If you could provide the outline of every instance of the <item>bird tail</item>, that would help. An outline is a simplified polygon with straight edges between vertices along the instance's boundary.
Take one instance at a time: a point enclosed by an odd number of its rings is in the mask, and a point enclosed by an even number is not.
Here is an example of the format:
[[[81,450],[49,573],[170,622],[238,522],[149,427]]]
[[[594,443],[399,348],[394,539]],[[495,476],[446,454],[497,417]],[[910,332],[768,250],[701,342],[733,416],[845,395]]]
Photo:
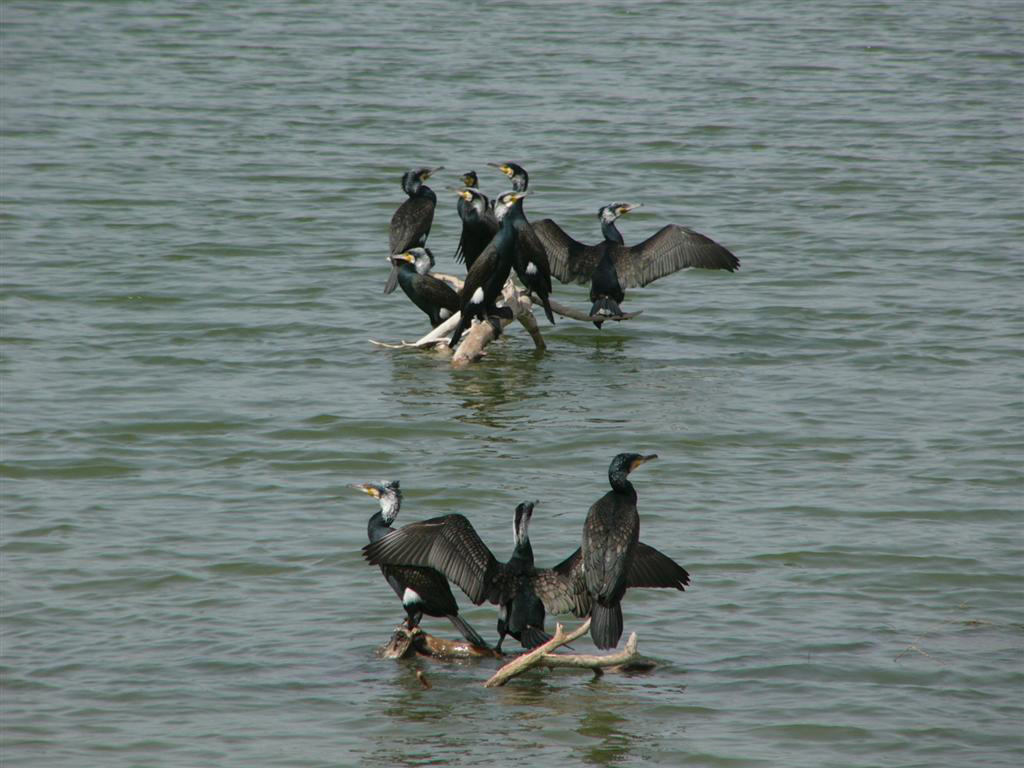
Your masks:
[[[463,619],[459,615],[453,614],[446,616],[467,641],[474,646],[482,648],[488,648],[490,647],[476,631]]]
[[[550,305],[549,299],[547,293],[545,293],[540,295],[541,300],[543,305],[544,311],[550,323],[554,326],[555,321],[552,309]]]
[[[591,311],[591,320],[599,329],[605,318],[609,318],[623,315],[621,309],[616,301],[609,297],[603,296],[596,299],[593,303]]]
[[[397,265],[393,265],[391,271],[384,289],[384,294],[390,294],[397,288],[399,270]]]
[[[521,644],[524,648],[531,649],[538,647],[549,641],[552,637],[540,629],[533,626],[527,626],[522,630],[520,640]]]
[[[600,649],[610,649],[616,647],[623,632],[623,623],[620,603],[608,606],[595,602],[592,607],[590,632],[594,643]]]
[[[471,321],[470,317],[468,321],[465,313],[463,313],[458,324],[453,333],[449,342],[449,346],[451,349],[455,349],[461,337]]]

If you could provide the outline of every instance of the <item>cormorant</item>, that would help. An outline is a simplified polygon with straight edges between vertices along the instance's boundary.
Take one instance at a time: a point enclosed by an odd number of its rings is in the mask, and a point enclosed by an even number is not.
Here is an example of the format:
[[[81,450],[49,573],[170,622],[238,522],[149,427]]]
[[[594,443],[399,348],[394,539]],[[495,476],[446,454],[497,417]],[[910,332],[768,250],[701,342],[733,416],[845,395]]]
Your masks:
[[[499,196],[495,204],[495,214],[500,226],[492,240],[476,259],[468,273],[460,295],[460,321],[448,345],[454,350],[465,330],[469,328],[474,317],[482,320],[491,315],[511,317],[511,311],[508,307],[497,308],[495,302],[500,295],[511,271],[517,236],[513,220],[508,213],[517,207],[521,212],[522,199],[526,193],[508,192]]]
[[[425,180],[438,171],[444,166],[432,169],[422,168],[409,170],[402,176],[402,188],[409,197],[395,212],[390,222],[389,241],[389,254],[403,253],[413,247],[424,246],[430,231],[436,204],[436,194],[424,184]],[[384,290],[385,295],[393,292],[397,284],[397,266],[391,272]]]
[[[433,328],[438,325],[459,310],[460,303],[458,293],[447,283],[429,274],[433,260],[428,248],[417,247],[400,254],[391,255],[390,259],[398,269],[398,283],[413,303],[427,314]]]
[[[620,602],[628,586],[667,586],[681,589],[690,582],[687,572],[673,561],[650,547],[639,548],[639,516],[637,512],[637,493],[627,477],[632,470],[644,463],[657,458],[654,454],[646,456],[634,453],[620,453],[612,459],[608,473],[611,490],[590,507],[584,525],[581,550],[583,577],[591,605],[591,636],[596,646],[602,649],[613,648],[618,644],[623,628]],[[573,570],[568,561],[559,566],[564,570]],[[638,548],[642,556],[637,558]]]
[[[619,305],[624,299],[624,288],[643,286],[659,278],[684,268],[724,269],[731,272],[740,267],[740,261],[730,251],[709,238],[686,227],[667,225],[642,243],[627,247],[614,222],[620,217],[640,204],[618,202],[602,207],[598,213],[604,241],[596,245],[585,245],[571,238],[552,220],[546,219],[534,225],[534,230],[547,251],[552,273],[563,282],[590,283],[591,319],[599,329],[605,320],[624,316]]]
[[[513,191],[520,192],[527,192],[529,181],[529,175],[523,167],[515,163],[502,163],[500,164],[489,164],[497,168],[511,180]]]
[[[468,642],[475,646],[487,648],[487,644],[471,626],[458,615],[458,606],[446,579],[437,570],[426,567],[381,565],[381,570],[390,586],[401,599],[406,612],[406,625],[409,629],[418,626],[423,614],[431,616],[448,618]],[[398,481],[387,481],[380,483],[366,483],[349,485],[379,500],[380,510],[370,517],[368,524],[368,536],[371,543],[379,541],[395,531],[391,525],[399,513],[402,497]]]
[[[457,208],[463,224],[461,236],[455,256],[456,261],[465,261],[468,270],[472,268],[473,263],[490,242],[499,228],[499,224],[492,208],[486,196],[472,185],[455,191],[459,196]],[[463,176],[464,180],[470,177],[475,181],[475,173],[471,172]]]
[[[459,514],[451,514],[404,526],[394,533],[363,548],[364,556],[372,564],[410,564],[435,568],[460,587],[476,605],[488,601],[499,606],[497,629],[500,638],[494,649],[499,650],[506,635],[511,635],[527,648],[536,647],[551,638],[544,631],[545,609],[553,613],[571,612],[582,617],[588,612],[587,596],[577,575],[569,571],[572,561],[566,561],[564,574],[552,569],[536,569],[527,529],[535,503],[527,502],[516,506],[514,525],[515,548],[508,563],[500,563],[483,542],[467,518]]]

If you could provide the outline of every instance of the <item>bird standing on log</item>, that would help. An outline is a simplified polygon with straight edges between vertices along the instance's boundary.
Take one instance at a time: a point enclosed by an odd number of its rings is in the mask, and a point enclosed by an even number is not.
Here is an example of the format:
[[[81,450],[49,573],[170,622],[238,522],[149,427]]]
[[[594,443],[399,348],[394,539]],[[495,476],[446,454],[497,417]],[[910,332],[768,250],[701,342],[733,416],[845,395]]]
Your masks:
[[[487,198],[474,186],[468,186],[455,190],[459,197],[457,209],[462,223],[462,230],[458,247],[455,256],[456,261],[465,261],[467,270],[471,269],[477,258],[491,241],[499,228],[499,223]],[[463,177],[464,180],[470,178],[475,182],[475,173],[471,172]]]
[[[452,349],[456,347],[464,331],[469,328],[474,317],[483,320],[489,316],[512,317],[512,312],[508,307],[497,308],[495,302],[501,293],[511,271],[517,235],[513,220],[509,215],[512,209],[521,207],[525,193],[508,192],[499,196],[495,204],[495,214],[500,225],[496,234],[474,263],[468,273],[460,295],[460,320],[448,344]]]
[[[481,637],[459,614],[458,606],[445,577],[433,568],[401,565],[381,565],[381,570],[389,584],[402,601],[406,614],[406,626],[410,629],[418,625],[423,615],[448,618],[468,642],[475,646],[486,648],[487,644]],[[399,481],[355,484],[349,485],[379,500],[380,510],[370,517],[368,524],[368,537],[371,544],[385,538],[395,530],[390,526],[400,511],[402,498]]]
[[[674,586],[680,590],[690,581],[686,571],[656,550],[642,545],[642,559],[637,559],[639,539],[639,518],[637,510],[637,493],[627,478],[628,474],[642,464],[657,458],[655,454],[620,453],[612,459],[608,474],[611,490],[590,507],[584,525],[581,551],[583,575],[591,606],[591,636],[596,646],[602,649],[615,648],[623,631],[621,600],[628,586],[647,586],[636,582],[649,581],[651,586]]]
[[[432,225],[437,200],[436,195],[424,182],[432,175],[444,167],[436,168],[420,168],[407,171],[402,178],[402,187],[409,198],[401,204],[392,217],[389,232],[389,255],[402,253],[414,247],[424,247]],[[384,290],[385,295],[392,293],[397,285],[398,272],[397,266],[392,269]]]
[[[429,249],[418,247],[389,257],[398,270],[398,283],[412,302],[429,316],[432,327],[435,327],[459,310],[460,303],[458,293],[447,283],[429,274],[433,259]]]
[[[521,213],[513,220],[518,234],[513,265],[516,273],[525,288],[540,299],[545,313],[550,323],[555,324],[554,316],[549,301],[552,286],[549,262],[545,247],[534,231],[533,225],[526,219],[525,213]],[[525,169],[513,162],[494,165],[511,179],[514,191],[527,192],[529,178]]]
[[[625,246],[624,239],[614,223],[619,217],[639,207],[637,203],[616,202],[603,207],[598,212],[604,241],[596,245],[585,245],[568,236],[553,220],[546,219],[534,225],[534,231],[545,247],[553,274],[563,282],[590,283],[591,321],[600,329],[604,321],[624,317],[620,306],[625,296],[624,288],[643,286],[659,278],[685,268],[722,269],[732,272],[739,268],[740,262],[729,250],[707,237],[688,228],[676,225],[667,225],[645,241],[633,246]]]
[[[415,565],[435,568],[460,587],[476,605],[487,601],[499,605],[497,628],[499,639],[495,649],[499,651],[505,636],[510,635],[527,648],[537,647],[551,638],[544,631],[545,609],[553,613],[573,612],[577,616],[587,615],[586,593],[572,575],[559,573],[556,569],[536,569],[527,529],[536,502],[526,502],[516,506],[514,522],[515,549],[507,563],[499,563],[481,539],[467,518],[459,514],[451,514],[404,526],[390,535],[363,547],[364,556],[370,564]]]

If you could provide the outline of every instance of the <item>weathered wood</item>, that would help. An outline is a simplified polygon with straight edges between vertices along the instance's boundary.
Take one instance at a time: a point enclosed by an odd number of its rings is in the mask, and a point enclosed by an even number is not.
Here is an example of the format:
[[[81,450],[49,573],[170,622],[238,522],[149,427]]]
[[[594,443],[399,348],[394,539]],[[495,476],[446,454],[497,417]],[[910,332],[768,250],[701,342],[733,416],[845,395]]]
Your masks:
[[[642,314],[643,310],[629,313],[624,313],[620,316],[592,316],[587,312],[580,311],[569,307],[553,300],[549,296],[549,302],[552,309],[556,314],[566,317],[584,322],[591,322],[598,320],[605,322],[610,321],[620,321],[630,319]]]
[[[505,306],[512,310],[513,318],[501,317],[472,325],[459,344],[452,359],[453,367],[463,367],[481,358],[484,354],[484,348],[498,336],[494,323],[500,323],[499,327],[503,329],[514,320],[519,319],[530,333],[538,349],[544,350],[545,345],[536,322],[532,315],[533,304],[528,295],[520,289],[509,279],[504,286],[502,294]],[[529,324],[533,320],[532,330]]]
[[[418,626],[410,629],[400,624],[395,630],[389,641],[376,650],[378,655],[383,658],[395,659],[410,658],[418,655],[436,658],[497,658],[498,654],[493,649],[477,647],[464,640],[456,641],[436,637],[425,632]]]
[[[589,617],[580,627],[570,633],[566,634],[562,623],[557,623],[555,634],[549,641],[527,653],[520,656],[502,667],[490,678],[484,683],[485,687],[494,687],[503,685],[510,679],[543,662],[546,655],[561,646],[573,641],[586,634],[590,627],[591,621]]]

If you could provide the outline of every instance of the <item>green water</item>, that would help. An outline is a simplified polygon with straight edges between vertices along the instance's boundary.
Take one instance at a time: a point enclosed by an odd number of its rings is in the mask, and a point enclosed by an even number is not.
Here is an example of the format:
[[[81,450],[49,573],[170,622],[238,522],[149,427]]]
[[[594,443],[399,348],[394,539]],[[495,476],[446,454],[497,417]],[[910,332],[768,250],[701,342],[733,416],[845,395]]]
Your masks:
[[[13,766],[398,765],[1017,766],[1022,759],[1022,441],[1022,11],[1014,1],[975,3],[418,3],[5,3],[2,12],[0,247],[2,254],[2,761]],[[637,472],[642,537],[687,566],[694,580],[686,594],[635,590],[625,600],[625,624],[659,667],[645,676],[533,673],[497,691],[480,687],[495,664],[392,663],[372,655],[403,615],[397,598],[359,555],[373,503],[346,483],[400,478],[406,497],[400,523],[456,510],[467,515],[500,558],[511,550],[511,512],[517,501],[540,499],[531,529],[538,562],[549,566],[577,547],[586,508],[605,491],[609,458],[628,449],[661,456]],[[433,354],[375,348],[367,339],[413,339],[425,332],[424,316],[399,293],[385,297],[387,227],[406,167],[444,164],[455,175],[475,167],[488,195],[504,190],[504,177],[484,164],[514,160],[532,173],[527,215],[554,218],[581,241],[597,241],[596,208],[617,198],[645,203],[621,224],[628,243],[674,221],[715,237],[744,261],[736,275],[684,272],[629,293],[624,307],[643,315],[603,330],[566,320],[543,328],[549,351],[538,357],[524,332],[513,328],[480,365],[458,372]],[[451,271],[460,222],[444,193],[429,241],[443,271]],[[493,639],[495,611],[460,599],[465,616]],[[556,299],[585,309],[586,288],[556,285]],[[422,691],[412,668],[425,669],[434,687]]]

